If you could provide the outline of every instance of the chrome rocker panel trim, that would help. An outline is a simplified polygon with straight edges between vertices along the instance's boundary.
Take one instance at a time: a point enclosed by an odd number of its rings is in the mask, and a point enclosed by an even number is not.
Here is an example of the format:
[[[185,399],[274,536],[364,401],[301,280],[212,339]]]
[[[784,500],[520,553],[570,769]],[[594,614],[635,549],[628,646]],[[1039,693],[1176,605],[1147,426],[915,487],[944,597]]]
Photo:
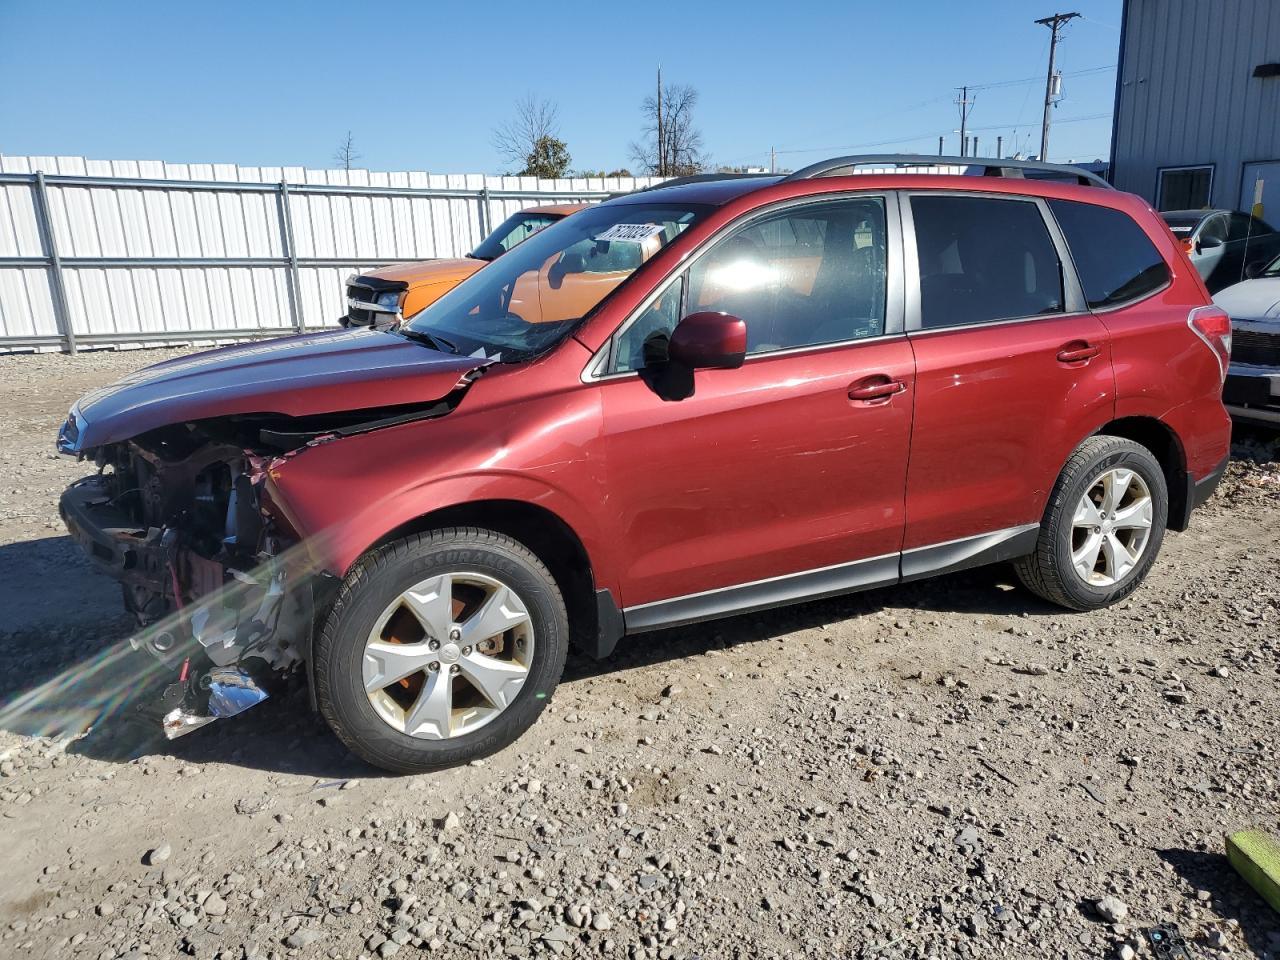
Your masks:
[[[1035,548],[1040,528],[1039,524],[1026,524],[982,534],[895,553],[627,607],[622,611],[626,634],[668,628],[879,587],[1029,555]]]

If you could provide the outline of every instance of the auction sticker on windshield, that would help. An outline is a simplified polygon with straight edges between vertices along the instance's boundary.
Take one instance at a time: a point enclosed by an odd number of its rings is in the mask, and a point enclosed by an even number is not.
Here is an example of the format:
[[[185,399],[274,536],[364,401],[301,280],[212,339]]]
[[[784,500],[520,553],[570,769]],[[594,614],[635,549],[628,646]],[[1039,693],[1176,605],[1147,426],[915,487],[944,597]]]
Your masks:
[[[646,223],[640,224],[618,223],[592,239],[596,241],[614,242],[612,241],[640,243],[662,232],[664,228],[661,224]]]

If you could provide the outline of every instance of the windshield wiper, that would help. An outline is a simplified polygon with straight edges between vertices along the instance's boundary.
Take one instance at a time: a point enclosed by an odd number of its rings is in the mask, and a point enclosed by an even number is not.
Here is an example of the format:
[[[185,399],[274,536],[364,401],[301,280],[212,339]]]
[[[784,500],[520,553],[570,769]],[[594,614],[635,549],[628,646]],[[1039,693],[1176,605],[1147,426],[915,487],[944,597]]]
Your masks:
[[[473,252],[469,252],[464,255],[468,258],[480,260],[486,262],[491,262],[496,258],[477,254]]]
[[[456,345],[444,338],[427,332],[405,327],[397,331],[406,338],[421,343],[440,352],[459,353]]]

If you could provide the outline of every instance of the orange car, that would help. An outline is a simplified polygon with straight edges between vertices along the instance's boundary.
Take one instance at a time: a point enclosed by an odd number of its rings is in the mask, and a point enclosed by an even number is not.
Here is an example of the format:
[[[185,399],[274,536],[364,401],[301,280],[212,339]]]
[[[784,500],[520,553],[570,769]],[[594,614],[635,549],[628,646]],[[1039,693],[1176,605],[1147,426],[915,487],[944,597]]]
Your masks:
[[[348,313],[338,321],[343,326],[385,326],[413,315],[445,294],[459,283],[539,230],[584,208],[583,203],[528,207],[511,216],[465,258],[407,262],[389,265],[361,275],[352,275],[347,282]]]

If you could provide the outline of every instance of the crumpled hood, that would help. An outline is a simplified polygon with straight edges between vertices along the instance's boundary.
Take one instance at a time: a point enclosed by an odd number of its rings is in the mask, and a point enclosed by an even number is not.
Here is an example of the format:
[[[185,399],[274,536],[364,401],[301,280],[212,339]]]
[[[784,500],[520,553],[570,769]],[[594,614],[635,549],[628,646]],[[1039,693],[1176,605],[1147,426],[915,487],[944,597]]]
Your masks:
[[[1255,319],[1280,319],[1280,277],[1266,277],[1244,281],[1225,289],[1214,295],[1214,302],[1234,319],[1250,320]]]
[[[72,410],[78,412],[76,447],[81,450],[128,439],[165,425],[234,414],[271,413],[299,416],[435,401],[452,391],[463,374],[486,361],[442,353],[392,333],[365,328],[292,337],[217,349],[156,364],[82,397]]]

